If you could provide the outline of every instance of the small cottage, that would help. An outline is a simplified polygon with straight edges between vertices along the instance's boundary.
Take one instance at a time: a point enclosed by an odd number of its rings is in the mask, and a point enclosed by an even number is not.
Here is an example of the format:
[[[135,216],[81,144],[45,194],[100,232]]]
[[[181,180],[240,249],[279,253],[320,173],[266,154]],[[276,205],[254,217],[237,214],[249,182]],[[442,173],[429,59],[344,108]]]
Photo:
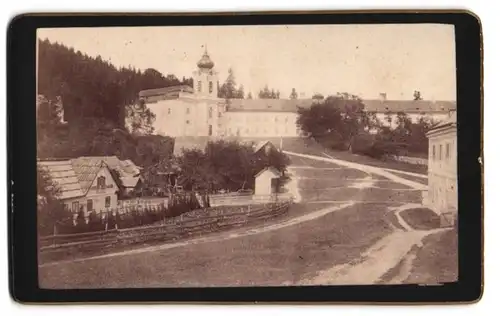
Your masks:
[[[279,179],[281,174],[276,168],[272,167],[267,167],[259,172],[255,177],[255,196],[269,196],[278,193],[279,187]]]

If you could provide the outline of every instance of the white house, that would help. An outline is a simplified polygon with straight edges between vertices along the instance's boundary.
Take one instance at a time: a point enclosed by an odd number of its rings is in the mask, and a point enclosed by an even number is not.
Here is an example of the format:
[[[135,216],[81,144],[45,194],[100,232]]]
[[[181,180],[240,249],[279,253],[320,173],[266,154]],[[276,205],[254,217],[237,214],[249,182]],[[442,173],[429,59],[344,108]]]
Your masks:
[[[278,193],[278,184],[277,180],[279,179],[281,175],[279,171],[271,166],[260,171],[255,177],[255,196],[270,196],[274,194]]]
[[[429,141],[428,184],[428,192],[426,200],[424,203],[437,213],[441,218],[442,225],[453,225],[456,219],[458,206],[457,181],[457,142],[456,111],[451,111],[448,118],[437,125],[427,133]]]

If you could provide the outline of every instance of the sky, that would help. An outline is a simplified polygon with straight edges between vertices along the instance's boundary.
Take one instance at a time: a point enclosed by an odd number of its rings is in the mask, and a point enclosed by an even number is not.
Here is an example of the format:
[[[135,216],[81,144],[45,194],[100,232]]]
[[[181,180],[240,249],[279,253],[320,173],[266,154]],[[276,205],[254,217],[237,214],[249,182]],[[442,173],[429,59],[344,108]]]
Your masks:
[[[204,26],[76,28],[38,29],[38,38],[61,43],[92,56],[99,56],[117,66],[133,66],[139,69],[153,68],[165,74],[173,74],[180,78],[191,76],[206,47],[222,83],[227,77],[227,70],[232,67],[238,85],[242,84],[246,92],[251,91],[254,96],[267,84],[271,88],[280,90],[282,97],[288,97],[293,87],[303,97],[310,97],[316,92],[326,96],[338,92],[348,92],[366,99],[378,98],[381,93],[385,93],[388,99],[412,99],[414,90],[420,91],[423,98],[429,100],[456,100],[456,71],[454,29],[453,25],[435,24],[375,24],[371,25],[300,25],[266,26]]]

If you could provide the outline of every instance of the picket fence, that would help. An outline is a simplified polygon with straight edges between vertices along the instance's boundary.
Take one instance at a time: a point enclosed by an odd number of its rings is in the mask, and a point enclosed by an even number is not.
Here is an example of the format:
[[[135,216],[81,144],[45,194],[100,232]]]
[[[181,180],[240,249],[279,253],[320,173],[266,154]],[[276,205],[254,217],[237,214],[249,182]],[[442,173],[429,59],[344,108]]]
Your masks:
[[[292,201],[288,200],[270,204],[235,207],[218,208],[192,211],[154,225],[85,233],[47,236],[39,238],[39,248],[42,261],[53,260],[77,252],[85,252],[105,249],[123,245],[154,241],[171,241],[203,234],[239,227],[246,224],[267,220],[287,213]]]

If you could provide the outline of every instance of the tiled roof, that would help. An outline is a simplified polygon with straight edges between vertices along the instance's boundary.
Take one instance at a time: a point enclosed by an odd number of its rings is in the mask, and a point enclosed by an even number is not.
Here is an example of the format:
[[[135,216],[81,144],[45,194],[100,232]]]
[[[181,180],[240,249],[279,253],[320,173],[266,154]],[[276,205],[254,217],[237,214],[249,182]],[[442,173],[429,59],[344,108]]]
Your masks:
[[[428,132],[431,133],[436,130],[439,129],[449,126],[452,126],[456,124],[457,122],[457,120],[456,111],[452,111],[451,113],[450,111],[450,116],[446,119],[440,122],[434,126],[433,125],[432,129]]]
[[[231,112],[296,112],[299,107],[310,107],[313,102],[312,99],[247,99],[232,99],[228,102],[230,102],[228,111]]]
[[[43,161],[38,163],[38,167],[48,172],[50,176],[52,181],[57,185],[60,191],[60,195],[59,198],[64,199],[77,197],[82,196],[85,194],[80,183],[77,175],[74,170],[70,160],[66,160],[62,161]]]
[[[168,94],[176,94],[178,95],[180,91],[189,92],[194,92],[193,88],[191,86],[185,85],[178,85],[180,86],[175,86],[160,88],[143,90],[139,92],[139,97],[147,97],[163,95]]]
[[[275,147],[275,146],[272,142],[268,140],[263,140],[265,141],[261,141],[255,145],[254,149],[254,153],[256,153],[262,149],[262,148],[268,144],[269,144],[273,147]]]
[[[366,99],[362,101],[365,105],[365,110],[371,112],[393,112],[426,113],[447,112],[456,108],[456,102],[452,101],[410,100],[393,100],[371,99]],[[228,111],[231,112],[296,112],[298,107],[309,107],[314,103],[314,99],[231,99]],[[179,97],[179,91],[194,93],[193,88],[184,84],[183,86],[175,86],[164,88],[144,90],[139,93],[139,96],[147,98],[153,102],[162,99],[175,99]],[[221,99],[221,103],[227,102]]]
[[[362,101],[365,106],[365,111],[374,112],[410,112],[422,113],[447,112],[456,108],[456,102],[448,101],[433,101],[421,100],[417,101],[409,100],[372,100],[368,99]],[[294,100],[284,99],[231,99],[228,112],[296,112],[298,107],[309,107],[315,102],[311,99],[298,99]]]
[[[139,168],[129,160],[121,161],[115,156],[105,156],[101,157],[81,157],[73,159],[54,161],[38,161],[39,167],[49,172],[51,179],[60,188],[60,198],[65,199],[83,196],[87,193],[99,171],[104,167],[117,171],[124,186],[127,187],[135,187],[140,178],[139,176],[140,172]]]
[[[443,112],[447,112],[451,110],[456,109],[456,102],[448,101],[438,101],[420,100],[416,101],[412,100],[388,100],[384,101],[380,100],[363,100],[365,107],[365,111],[374,112],[411,112],[422,113]]]

